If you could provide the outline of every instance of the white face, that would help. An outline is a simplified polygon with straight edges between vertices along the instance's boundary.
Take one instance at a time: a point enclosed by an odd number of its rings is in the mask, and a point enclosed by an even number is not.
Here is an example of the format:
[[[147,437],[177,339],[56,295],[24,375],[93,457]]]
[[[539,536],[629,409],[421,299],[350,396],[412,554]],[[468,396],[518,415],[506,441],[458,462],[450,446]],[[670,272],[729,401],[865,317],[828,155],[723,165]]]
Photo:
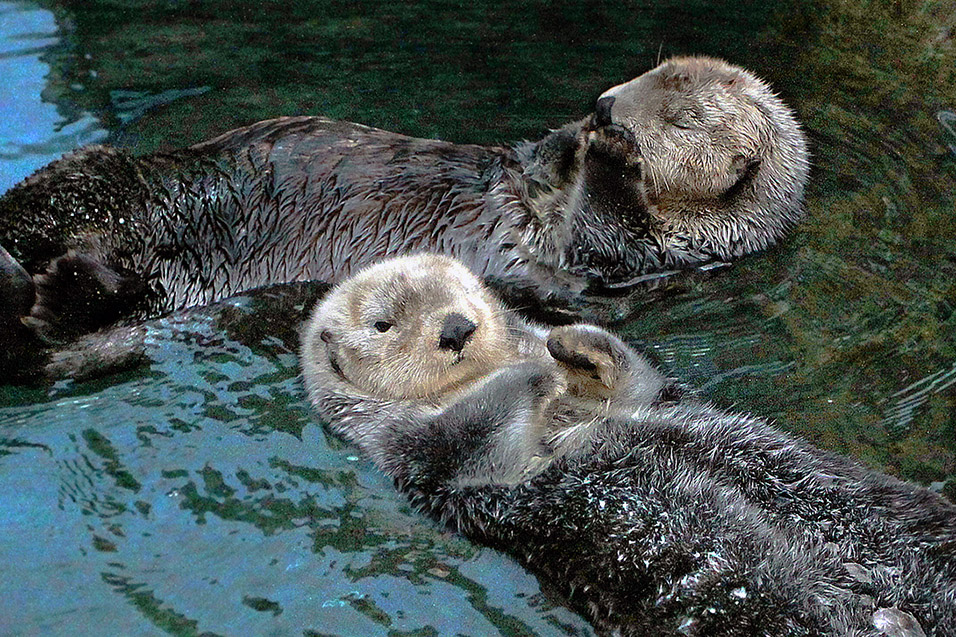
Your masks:
[[[315,335],[307,345],[315,356],[328,359],[330,367],[361,391],[380,398],[422,398],[441,395],[489,373],[507,361],[508,341],[502,310],[477,278],[455,261],[431,254],[390,260],[372,266],[336,287],[316,310],[308,332]]]
[[[718,61],[691,59],[666,62],[653,70],[631,81],[608,90],[601,97],[614,97],[610,120],[633,133],[643,160],[649,196],[658,201],[666,216],[668,198],[701,199],[718,197],[733,186],[751,161],[761,156],[763,148],[773,143],[773,124],[762,108],[785,109],[764,84],[743,70]]]

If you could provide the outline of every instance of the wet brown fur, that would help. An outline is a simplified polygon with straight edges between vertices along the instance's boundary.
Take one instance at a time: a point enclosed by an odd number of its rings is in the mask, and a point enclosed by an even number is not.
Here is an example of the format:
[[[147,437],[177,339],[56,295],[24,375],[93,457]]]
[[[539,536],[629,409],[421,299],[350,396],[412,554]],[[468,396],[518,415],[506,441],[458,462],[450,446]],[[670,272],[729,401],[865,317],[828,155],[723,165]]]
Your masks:
[[[313,403],[332,428],[365,451],[419,509],[477,542],[509,553],[590,620],[600,634],[626,636],[775,637],[950,637],[956,630],[956,508],[936,494],[877,473],[791,437],[755,417],[718,410],[689,395],[674,394],[661,374],[617,338],[595,326],[575,325],[539,331],[524,323],[523,341],[539,344],[501,357],[502,364],[476,367],[457,379],[455,390],[426,400],[394,398],[414,394],[420,376],[391,372],[418,366],[420,358],[439,355],[433,334],[410,360],[397,355],[379,382],[335,373],[317,334],[369,334],[337,310],[340,300],[318,306],[304,338],[303,359],[306,386]],[[360,286],[341,285],[347,294],[376,297],[397,294],[381,272],[435,267],[426,258],[414,257],[379,264],[358,275]],[[466,286],[451,298],[471,295],[477,280],[440,275],[432,280],[444,286]],[[445,309],[419,296],[418,313]],[[505,327],[510,317],[490,311],[484,318]],[[579,405],[580,411],[560,409],[562,402]]]
[[[0,243],[33,280],[38,294],[25,323],[45,343],[65,342],[119,320],[137,319],[212,301],[256,287],[295,281],[337,282],[382,257],[426,250],[457,257],[514,305],[538,307],[546,312],[604,320],[626,316],[633,299],[617,298],[603,307],[604,292],[634,289],[639,297],[646,276],[735,258],[774,244],[799,221],[807,172],[807,145],[792,112],[759,80],[738,67],[708,58],[678,58],[606,93],[593,114],[553,132],[537,143],[521,142],[512,147],[487,147],[413,138],[360,125],[317,117],[290,117],[260,122],[177,152],[139,157],[109,146],[84,148],[42,169],[0,198]],[[23,290],[16,286],[0,290],[0,301]],[[18,333],[19,327],[5,327],[0,333]]]

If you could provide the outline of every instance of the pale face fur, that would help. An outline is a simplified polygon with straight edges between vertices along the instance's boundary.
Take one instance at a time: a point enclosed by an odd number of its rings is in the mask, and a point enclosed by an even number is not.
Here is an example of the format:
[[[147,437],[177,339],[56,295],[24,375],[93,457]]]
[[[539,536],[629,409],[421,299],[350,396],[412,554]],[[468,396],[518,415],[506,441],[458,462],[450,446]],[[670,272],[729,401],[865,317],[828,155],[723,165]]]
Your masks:
[[[609,89],[599,98],[614,98],[610,110],[610,121],[635,135],[635,153],[640,156],[648,199],[655,207],[650,211],[665,235],[674,233],[727,259],[755,249],[763,249],[778,239],[802,216],[800,205],[809,168],[807,143],[793,114],[763,81],[741,68],[716,59],[701,57],[673,58],[629,82]]]
[[[336,287],[316,308],[304,337],[303,360],[308,378],[311,369],[335,373],[360,391],[372,397],[386,399],[438,399],[510,362],[512,355],[506,324],[500,315],[504,310],[470,271],[452,259],[435,255],[419,255],[394,259],[370,266]],[[460,315],[477,326],[460,351],[439,347],[443,328],[450,314]]]

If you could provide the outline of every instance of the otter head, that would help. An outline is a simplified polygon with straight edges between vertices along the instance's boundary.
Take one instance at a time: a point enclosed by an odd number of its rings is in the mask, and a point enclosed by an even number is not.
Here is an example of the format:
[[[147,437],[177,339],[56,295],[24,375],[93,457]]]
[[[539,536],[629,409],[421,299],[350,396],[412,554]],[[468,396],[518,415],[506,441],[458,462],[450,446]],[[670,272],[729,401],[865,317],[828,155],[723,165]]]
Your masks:
[[[628,260],[632,275],[657,269],[693,265],[714,260],[729,260],[768,247],[777,241],[801,218],[803,192],[809,169],[807,142],[794,116],[765,83],[740,67],[706,57],[673,58],[631,81],[607,90],[597,99],[593,115],[553,133],[536,145],[524,175],[537,186],[530,189],[533,207],[550,228],[564,220],[565,245],[571,246],[569,261],[591,259],[574,255],[598,254],[607,264]],[[599,234],[590,226],[617,226],[616,234]],[[615,246],[614,236],[626,244],[622,249]],[[593,269],[608,272],[600,262]]]
[[[439,397],[491,372],[509,360],[511,351],[502,309],[476,276],[455,260],[437,255],[416,255],[383,261],[366,268],[335,287],[315,309],[305,334],[302,356],[307,377],[320,373],[332,373],[361,392],[373,397],[388,399],[426,399]]]
[[[674,249],[686,248],[726,260],[770,246],[795,224],[802,214],[802,196],[809,169],[807,142],[792,113],[764,82],[740,67],[706,57],[673,58],[632,81],[606,91],[599,98],[589,125],[591,138],[602,137],[620,126],[633,136],[634,152],[643,159],[643,175],[656,224],[665,243],[671,239]]]

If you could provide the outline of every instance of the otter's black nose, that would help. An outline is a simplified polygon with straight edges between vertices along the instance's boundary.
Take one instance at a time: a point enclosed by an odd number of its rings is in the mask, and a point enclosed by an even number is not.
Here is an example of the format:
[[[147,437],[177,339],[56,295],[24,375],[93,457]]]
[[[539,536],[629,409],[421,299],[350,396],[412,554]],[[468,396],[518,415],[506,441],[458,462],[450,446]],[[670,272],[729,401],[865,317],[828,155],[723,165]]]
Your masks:
[[[463,349],[464,345],[475,331],[477,327],[474,323],[459,313],[451,313],[446,317],[442,327],[439,343],[439,348],[459,352]]]
[[[611,110],[616,98],[608,96],[598,99],[595,106],[594,119],[594,128],[604,127],[612,124]]]

